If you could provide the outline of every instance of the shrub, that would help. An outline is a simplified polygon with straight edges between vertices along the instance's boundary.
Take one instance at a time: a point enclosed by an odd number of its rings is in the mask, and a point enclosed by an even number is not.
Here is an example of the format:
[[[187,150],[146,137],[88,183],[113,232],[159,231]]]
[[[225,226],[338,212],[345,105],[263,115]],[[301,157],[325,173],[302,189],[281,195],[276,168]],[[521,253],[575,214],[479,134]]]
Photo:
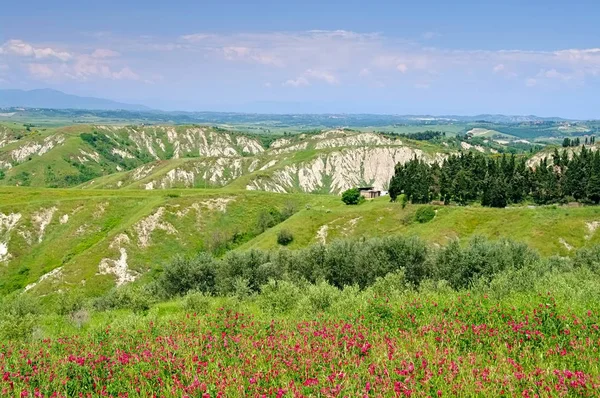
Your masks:
[[[273,262],[268,262],[258,266],[256,273],[257,284],[261,285],[265,284],[271,279],[275,280],[279,280],[283,279],[283,275],[284,273],[281,267],[277,264]]]
[[[600,274],[600,246],[596,245],[590,248],[584,248],[577,251],[575,258],[575,267],[586,267],[591,270],[595,272]]]
[[[374,296],[379,297],[392,297],[397,296],[403,292],[407,289],[407,281],[403,270],[398,271],[389,273],[383,277],[379,277],[374,281],[373,285],[369,288],[373,293]]]
[[[207,313],[210,308],[210,297],[205,293],[197,291],[190,291],[185,296],[182,303],[183,307],[186,311],[201,314]]]
[[[420,223],[426,223],[432,220],[435,216],[435,211],[432,206],[422,206],[416,211],[415,216],[415,220]]]
[[[156,298],[152,291],[145,287],[131,286],[125,286],[110,290],[107,294],[96,299],[93,303],[93,307],[99,311],[103,311],[115,309],[122,309],[126,308],[131,310],[135,313],[144,313],[149,310],[151,305]]]
[[[73,291],[61,292],[57,295],[56,299],[57,309],[57,313],[61,315],[70,315],[84,308],[85,300],[82,292],[78,290]]]
[[[306,299],[310,308],[311,312],[320,312],[328,310],[340,295],[340,290],[330,285],[326,281],[322,281],[317,284],[313,284],[309,285],[306,291]]]
[[[297,286],[290,282],[284,281],[278,281],[270,280],[269,282],[261,287],[261,293],[259,301],[259,305],[269,313],[276,314],[286,313],[295,308],[301,296],[300,290]]]
[[[342,195],[342,201],[347,205],[356,205],[362,202],[364,199],[360,194],[360,192],[358,188],[353,188],[346,190]]]
[[[284,204],[284,207],[281,212],[281,217],[282,221],[286,220],[297,212],[297,207],[296,205],[293,201],[289,200]]]
[[[481,237],[474,237],[466,248],[461,248],[459,243],[456,239],[439,251],[434,266],[437,278],[447,280],[454,289],[461,289],[470,287],[477,279],[482,278],[488,281],[505,270],[518,270],[537,264],[539,260],[539,256],[524,244],[503,240],[495,242],[490,242]]]
[[[89,322],[90,316],[89,312],[86,309],[82,308],[72,312],[69,316],[69,318],[72,324],[79,329],[81,327]]]
[[[25,340],[30,339],[37,324],[39,313],[39,306],[37,301],[29,295],[21,294],[16,296],[5,298],[2,302],[0,308],[0,335],[6,339],[18,339]]]
[[[399,197],[402,210],[403,209],[406,207],[408,203],[408,199],[406,195],[404,194],[401,194]]]
[[[217,290],[224,295],[235,294],[236,289],[235,284],[235,280],[240,279],[246,281],[248,289],[252,292],[258,292],[261,283],[258,279],[258,270],[261,265],[270,262],[269,253],[259,250],[248,250],[250,251],[239,252],[233,251],[226,254],[217,269]]]
[[[238,299],[243,299],[247,298],[252,295],[253,291],[250,287],[250,284],[248,280],[239,276],[234,279],[232,284],[233,286],[233,290],[232,292],[234,297]]]
[[[171,263],[166,266],[159,278],[158,283],[169,297],[184,294],[191,290],[195,290],[206,293],[213,293],[215,289],[215,281],[217,264],[213,257],[206,253],[202,253],[193,258],[188,258],[180,256],[176,257]]]
[[[285,229],[283,229],[278,232],[277,237],[277,243],[281,245],[286,246],[292,242],[294,238],[292,234],[292,233]]]

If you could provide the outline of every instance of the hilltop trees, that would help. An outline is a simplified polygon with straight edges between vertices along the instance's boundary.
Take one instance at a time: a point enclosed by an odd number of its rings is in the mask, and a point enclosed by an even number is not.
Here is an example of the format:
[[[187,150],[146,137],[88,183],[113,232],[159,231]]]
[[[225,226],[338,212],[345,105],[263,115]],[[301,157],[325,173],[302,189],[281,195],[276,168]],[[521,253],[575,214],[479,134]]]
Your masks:
[[[531,199],[538,204],[545,204],[570,201],[600,203],[600,152],[591,150],[583,146],[580,151],[571,155],[564,150],[561,154],[557,149],[551,157],[542,159],[536,167],[527,167],[526,158],[506,155],[493,157],[471,152],[450,156],[440,165],[436,164],[430,165],[416,157],[403,165],[398,164],[391,180],[389,190],[392,202],[403,193],[412,203],[427,203],[434,199],[442,199],[446,205],[452,202],[463,205],[479,201],[483,206],[496,207],[504,207],[509,204]]]

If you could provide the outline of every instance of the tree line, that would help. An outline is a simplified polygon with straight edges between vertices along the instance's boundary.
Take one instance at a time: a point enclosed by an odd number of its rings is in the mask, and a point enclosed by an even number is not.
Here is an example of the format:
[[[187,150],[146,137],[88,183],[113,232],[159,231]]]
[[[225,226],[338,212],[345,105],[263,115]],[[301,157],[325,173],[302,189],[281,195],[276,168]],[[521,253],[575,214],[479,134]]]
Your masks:
[[[562,145],[564,148],[569,147],[577,147],[581,145],[581,141],[579,137],[571,139],[567,137],[565,137],[563,141]],[[595,144],[595,136],[588,137],[586,136],[584,140],[584,145],[593,144]]]
[[[389,194],[393,202],[402,194],[413,203],[428,203],[434,200],[440,200],[445,204],[456,203],[462,205],[478,202],[484,206],[501,207],[530,200],[538,204],[562,203],[575,201],[598,204],[600,200],[600,152],[591,150],[583,146],[579,152],[570,153],[565,150],[561,153],[556,149],[551,157],[543,158],[537,166],[529,167],[526,158],[513,155],[492,156],[471,152],[452,155],[445,159],[441,165],[437,163],[429,164],[415,157],[407,163],[396,165],[394,174],[389,185]]]
[[[404,138],[421,141],[429,141],[438,139],[446,137],[446,132],[427,130],[426,131],[413,133],[407,133],[385,132],[381,132],[380,134],[390,137],[395,138],[399,137],[400,138]]]

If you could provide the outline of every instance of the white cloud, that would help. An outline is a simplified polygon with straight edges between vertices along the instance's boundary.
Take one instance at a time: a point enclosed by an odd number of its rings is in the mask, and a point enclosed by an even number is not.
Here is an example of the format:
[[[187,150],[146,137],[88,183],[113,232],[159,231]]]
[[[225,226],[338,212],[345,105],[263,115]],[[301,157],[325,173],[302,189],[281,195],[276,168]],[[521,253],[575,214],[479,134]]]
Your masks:
[[[141,80],[138,74],[134,72],[127,66],[120,68],[115,68],[103,59],[95,58],[92,56],[83,55],[77,57],[75,62],[71,65],[63,66],[62,70],[66,76],[72,79],[84,81],[93,78],[97,78],[117,80]]]
[[[338,84],[339,82],[338,78],[332,73],[327,71],[321,70],[307,69],[305,73],[305,77],[306,76],[313,79],[325,81],[327,83],[332,85],[334,84]]]
[[[21,40],[9,40],[2,45],[2,53],[25,57],[32,57],[38,59],[51,58],[55,58],[62,61],[68,61],[72,56],[69,52],[57,50],[49,47],[36,47],[28,43]]]
[[[285,64],[279,59],[273,55],[265,52],[257,51],[247,47],[235,46],[223,47],[222,50],[223,54],[226,60],[234,61],[238,60],[248,62],[252,62],[265,65],[279,66],[283,66]]]
[[[91,56],[95,58],[108,58],[117,57],[121,55],[120,53],[109,49],[96,49],[92,54]]]
[[[260,82],[268,80],[275,86],[301,87],[320,84],[334,86],[358,80],[365,85],[379,84],[390,87],[396,83],[422,88],[430,82],[442,79],[474,79],[494,73],[498,78],[515,79],[530,86],[563,85],[579,85],[600,76],[600,48],[541,51],[506,50],[456,50],[426,47],[420,42],[412,42],[375,33],[363,33],[340,30],[332,31],[314,30],[298,32],[277,32],[225,34],[200,32],[169,39],[158,37],[117,37],[113,35],[99,36],[77,45],[28,43],[22,40],[10,40],[0,46],[1,61],[11,66],[11,77],[19,78],[19,72],[48,79],[86,81],[106,79],[111,80],[158,81],[151,76],[164,76],[163,83],[193,78],[196,71],[214,80],[226,79],[224,65],[239,79],[248,79]],[[421,39],[438,37],[434,31],[415,36]],[[186,65],[195,65],[194,73]],[[81,48],[92,48],[87,53]],[[412,79],[407,79],[403,74],[409,74]]]
[[[552,69],[548,70],[541,70],[538,76],[543,77],[545,77],[549,79],[555,79],[567,81],[572,79],[575,77],[572,75],[567,74],[559,72],[555,69]]]
[[[310,85],[309,81],[304,77],[301,76],[296,79],[290,79],[284,82],[283,84],[284,86],[297,87],[307,86]]]
[[[408,70],[408,68],[406,64],[401,64],[403,63],[396,65],[396,69],[402,73],[406,73]]]
[[[180,39],[189,42],[195,43],[203,41],[207,39],[215,38],[216,36],[211,34],[197,33],[198,34],[193,34],[185,35],[181,36]]]
[[[317,80],[325,82],[330,85],[335,85],[340,83],[336,75],[329,71],[314,69],[309,68],[301,75],[295,79],[289,79],[282,84],[285,86],[298,87],[310,85],[311,81]]]
[[[125,67],[118,71],[112,72],[111,73],[111,78],[115,80],[139,80],[140,78],[138,74],[134,72],[128,67]]]
[[[33,63],[28,65],[28,71],[32,77],[38,80],[48,80],[52,79],[55,75],[55,71],[48,65],[44,64]]]

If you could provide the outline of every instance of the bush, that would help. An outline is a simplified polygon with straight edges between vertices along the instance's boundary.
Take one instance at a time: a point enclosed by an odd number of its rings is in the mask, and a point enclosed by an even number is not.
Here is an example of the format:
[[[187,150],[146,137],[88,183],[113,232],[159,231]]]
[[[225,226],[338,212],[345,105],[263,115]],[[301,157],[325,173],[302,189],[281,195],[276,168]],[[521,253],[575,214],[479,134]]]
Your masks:
[[[85,304],[85,299],[83,293],[79,290],[75,290],[73,291],[61,292],[56,296],[57,313],[61,315],[70,315],[80,310],[82,310]]]
[[[16,339],[25,340],[30,339],[37,324],[39,313],[39,306],[37,300],[30,296],[23,294],[18,295],[6,298],[2,301],[0,309],[0,336],[6,339]]]
[[[69,316],[69,318],[72,324],[79,329],[83,326],[89,322],[90,316],[89,312],[86,309],[82,308],[72,312]]]
[[[259,301],[259,305],[265,310],[272,314],[281,314],[286,313],[295,308],[301,296],[300,290],[297,286],[290,282],[284,281],[277,281],[271,280],[266,284],[261,287],[261,293]]]
[[[342,195],[342,201],[347,205],[356,205],[364,201],[364,198],[362,197],[358,188],[353,188],[346,190]]]
[[[283,279],[284,273],[281,267],[277,264],[273,262],[268,262],[258,266],[256,273],[256,279],[258,284],[261,285],[265,284],[271,279],[275,280],[279,280]]]
[[[447,280],[454,289],[461,289],[470,287],[478,278],[484,278],[486,282],[490,280],[495,276],[506,270],[518,270],[538,264],[539,256],[524,244],[503,240],[495,242],[490,242],[480,237],[474,237],[466,248],[461,248],[459,243],[456,239],[439,251],[433,267],[436,271],[436,278]]]
[[[403,270],[398,271],[389,273],[383,277],[379,277],[374,281],[373,285],[369,288],[373,295],[377,297],[387,297],[391,298],[399,295],[407,289],[407,281]]]
[[[210,297],[205,293],[197,291],[190,291],[184,298],[182,303],[183,307],[186,311],[195,313],[199,314],[203,314],[207,313],[210,308]]]
[[[266,263],[270,262],[269,253],[259,250],[251,250],[242,252],[233,251],[228,252],[220,263],[217,269],[217,291],[223,295],[235,294],[237,289],[235,284],[236,280],[244,280],[250,292],[258,292],[262,281],[258,279],[259,275],[258,271],[260,266]]]
[[[584,248],[577,251],[575,258],[575,267],[586,267],[596,273],[600,275],[600,246],[596,245],[590,248]]]
[[[177,295],[183,295],[189,291],[194,290],[210,294],[215,291],[216,280],[216,272],[217,264],[213,257],[206,253],[202,253],[193,258],[188,258],[180,256],[176,257],[171,263],[166,266],[163,272],[158,279],[158,283],[169,297]]]
[[[330,285],[326,281],[322,281],[317,284],[310,284],[306,290],[306,297],[311,313],[324,311],[328,310],[340,295],[340,290]]]
[[[146,287],[130,286],[125,286],[110,290],[107,294],[96,299],[93,303],[93,307],[99,311],[103,311],[115,309],[129,309],[136,313],[144,313],[149,310],[151,305],[156,299],[156,295]]]
[[[250,288],[250,284],[249,280],[238,276],[233,281],[232,285],[233,287],[232,292],[234,297],[238,299],[244,299],[249,297],[253,294],[253,290]]]
[[[400,202],[401,204],[401,208],[403,209],[407,206],[408,202],[408,199],[406,195],[405,194],[401,194],[399,197]]]
[[[415,220],[420,223],[426,223],[432,220],[435,216],[435,211],[432,206],[422,206],[416,211],[415,216]]]
[[[277,237],[277,243],[281,245],[286,246],[292,242],[294,238],[293,237],[292,233],[285,229],[283,229],[278,232]]]

